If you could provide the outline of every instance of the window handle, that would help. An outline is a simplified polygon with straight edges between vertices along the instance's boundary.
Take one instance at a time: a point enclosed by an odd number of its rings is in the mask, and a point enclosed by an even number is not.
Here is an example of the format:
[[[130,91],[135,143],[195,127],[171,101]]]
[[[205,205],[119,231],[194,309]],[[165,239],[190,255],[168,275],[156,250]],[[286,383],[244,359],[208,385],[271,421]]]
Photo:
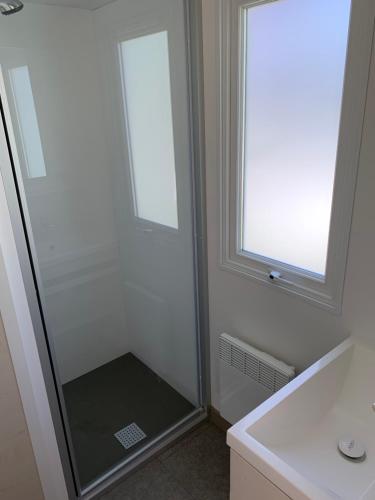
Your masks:
[[[271,282],[284,284],[293,285],[294,283],[282,277],[281,273],[273,270],[268,273],[268,277]]]

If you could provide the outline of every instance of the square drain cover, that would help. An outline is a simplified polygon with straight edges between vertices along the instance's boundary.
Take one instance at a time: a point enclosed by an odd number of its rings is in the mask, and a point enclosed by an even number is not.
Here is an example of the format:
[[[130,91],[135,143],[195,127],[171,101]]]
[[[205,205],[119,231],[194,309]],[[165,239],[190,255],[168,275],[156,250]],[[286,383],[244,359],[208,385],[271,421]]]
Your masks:
[[[132,423],[114,434],[115,438],[120,442],[125,449],[129,449],[138,443],[146,437],[146,435],[140,427],[136,423]]]

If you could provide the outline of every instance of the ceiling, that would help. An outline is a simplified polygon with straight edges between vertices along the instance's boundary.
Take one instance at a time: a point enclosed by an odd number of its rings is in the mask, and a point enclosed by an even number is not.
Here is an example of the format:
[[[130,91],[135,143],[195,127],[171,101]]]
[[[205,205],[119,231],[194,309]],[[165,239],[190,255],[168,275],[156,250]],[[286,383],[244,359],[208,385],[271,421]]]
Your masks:
[[[94,10],[112,2],[114,0],[24,0],[25,4],[31,3],[35,4],[54,5],[74,7],[91,10]]]

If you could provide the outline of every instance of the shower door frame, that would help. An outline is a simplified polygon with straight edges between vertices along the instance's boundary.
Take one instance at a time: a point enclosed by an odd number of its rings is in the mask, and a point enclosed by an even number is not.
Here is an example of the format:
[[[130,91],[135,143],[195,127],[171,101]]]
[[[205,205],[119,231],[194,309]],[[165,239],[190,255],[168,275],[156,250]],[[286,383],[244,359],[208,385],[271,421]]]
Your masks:
[[[33,259],[34,252],[32,240],[28,237],[31,227],[28,216],[26,200],[21,177],[14,158],[17,153],[12,142],[12,130],[6,96],[0,95],[0,108],[3,138],[7,145],[9,160],[6,165],[0,165],[0,171],[3,182],[23,280],[47,395],[53,423],[69,499],[86,498],[93,498],[178,436],[207,417],[207,411],[209,400],[208,295],[206,235],[205,198],[204,147],[204,115],[202,43],[202,0],[183,0],[185,9],[187,69],[188,69],[190,150],[193,228],[195,283],[195,297],[198,375],[201,406],[181,421],[119,464],[114,466],[109,472],[105,473],[87,488],[82,490],[72,450],[70,433],[63,405],[60,398],[61,388],[55,368],[56,362],[52,346],[49,340],[42,307],[42,298],[38,290],[38,272]]]

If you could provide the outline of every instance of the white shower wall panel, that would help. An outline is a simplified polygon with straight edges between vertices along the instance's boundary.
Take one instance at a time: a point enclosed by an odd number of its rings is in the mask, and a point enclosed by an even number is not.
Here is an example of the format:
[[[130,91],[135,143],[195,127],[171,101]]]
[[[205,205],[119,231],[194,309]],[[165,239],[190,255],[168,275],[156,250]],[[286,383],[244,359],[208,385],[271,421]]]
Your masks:
[[[195,405],[199,402],[197,363],[197,328],[195,310],[195,299],[192,202],[191,195],[191,164],[190,147],[188,83],[185,39],[181,34],[185,28],[183,0],[140,0],[133,2],[118,0],[93,12],[98,54],[100,58],[102,73],[105,119],[114,168],[114,195],[116,220],[119,237],[121,272],[125,294],[124,307],[127,319],[130,350],[173,387]],[[121,42],[161,32],[167,32],[175,163],[178,216],[178,229],[138,218],[136,214],[129,156],[131,146],[128,142],[121,81],[120,50]],[[158,159],[154,159],[153,168],[159,172]],[[145,134],[144,147],[150,142]],[[150,186],[156,187],[151,174]]]

